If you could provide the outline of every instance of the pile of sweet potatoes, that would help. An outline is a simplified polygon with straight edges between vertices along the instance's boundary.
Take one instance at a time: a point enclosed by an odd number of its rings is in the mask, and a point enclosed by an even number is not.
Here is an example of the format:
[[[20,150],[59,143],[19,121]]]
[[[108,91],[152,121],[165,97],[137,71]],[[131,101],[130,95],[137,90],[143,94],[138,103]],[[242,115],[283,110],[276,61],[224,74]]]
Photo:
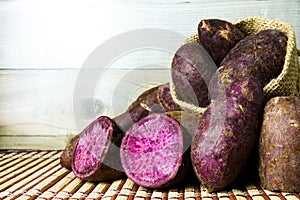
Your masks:
[[[251,152],[257,148],[259,153],[253,157],[259,161],[259,175],[263,187],[267,189],[294,192],[300,192],[300,100],[296,97],[277,97],[268,101],[263,94],[263,87],[280,74],[283,69],[288,39],[284,33],[272,29],[264,30],[247,35],[229,22],[217,19],[200,20],[198,28],[199,42],[193,42],[182,45],[177,51],[173,57],[171,73],[172,81],[178,99],[197,106],[206,107],[206,111],[202,114],[184,110],[171,96],[169,83],[164,84],[150,89],[141,94],[129,107],[124,113],[112,119],[106,116],[100,116],[69,142],[61,156],[61,165],[73,171],[76,176],[82,179],[90,181],[104,181],[118,179],[125,175],[141,186],[156,188],[171,186],[181,182],[189,176],[196,176],[203,185],[211,192],[221,190],[229,185],[236,179],[248,160]],[[259,140],[259,144],[254,143]]]

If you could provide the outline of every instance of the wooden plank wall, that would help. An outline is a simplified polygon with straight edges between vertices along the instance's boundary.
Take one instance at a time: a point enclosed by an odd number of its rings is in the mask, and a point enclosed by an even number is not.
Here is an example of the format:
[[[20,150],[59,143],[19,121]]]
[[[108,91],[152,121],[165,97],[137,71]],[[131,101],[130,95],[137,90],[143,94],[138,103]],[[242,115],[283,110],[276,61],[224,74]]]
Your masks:
[[[233,21],[249,16],[260,16],[279,20],[289,23],[294,27],[298,42],[300,38],[300,0],[277,1],[273,0],[210,0],[158,0],[140,1],[136,0],[92,1],[46,0],[42,1],[34,0],[0,0],[0,149],[56,149],[63,148],[68,138],[77,133],[96,116],[105,114],[112,117],[124,111],[133,99],[146,88],[169,81],[171,54],[160,49],[140,49],[132,52],[128,52],[112,61],[109,66],[98,66],[95,72],[99,69],[103,73],[97,82],[94,95],[74,100],[74,93],[83,64],[89,55],[100,45],[109,40],[114,36],[138,29],[152,28],[163,29],[178,33],[186,37],[196,32],[199,21],[204,18],[218,18]],[[148,38],[155,43],[157,38]],[[74,114],[74,105],[77,109]],[[80,123],[77,116],[81,117]]]

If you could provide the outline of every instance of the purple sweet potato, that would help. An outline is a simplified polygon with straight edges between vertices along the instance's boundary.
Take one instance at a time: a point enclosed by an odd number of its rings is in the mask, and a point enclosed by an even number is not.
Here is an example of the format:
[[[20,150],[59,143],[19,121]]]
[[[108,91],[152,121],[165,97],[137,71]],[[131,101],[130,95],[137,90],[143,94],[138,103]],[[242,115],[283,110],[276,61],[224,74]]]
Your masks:
[[[66,168],[70,170],[72,170],[72,161],[74,150],[75,147],[78,141],[79,135],[77,135],[72,138],[71,139],[67,144],[60,157],[60,162],[61,166]]]
[[[126,132],[133,123],[148,115],[151,108],[151,111],[162,112],[164,112],[164,108],[158,103],[158,90],[159,86],[157,86],[145,91],[133,102],[131,104],[127,110],[123,113],[113,119],[113,120],[118,127],[120,129],[124,132]],[[69,142],[67,144],[60,158],[60,162],[62,166],[68,169],[72,169],[72,163],[73,151],[77,142],[79,135],[77,135]],[[105,117],[103,118],[100,119],[108,120]],[[118,130],[118,132],[122,133],[122,132]]]
[[[112,180],[120,178],[124,175],[122,169],[120,160],[119,147],[124,134],[118,127],[114,122],[114,121],[107,117],[101,116],[95,120],[89,125],[81,132],[74,150],[72,162],[72,169],[75,176],[84,180],[93,181],[103,181]]]
[[[140,95],[129,107],[126,111],[113,119],[114,123],[118,126],[116,133],[121,133],[125,132],[136,122],[146,116],[150,113],[154,112],[163,112],[179,108],[173,101],[170,95],[168,85],[164,84],[163,85],[151,88],[152,89],[147,90]],[[79,135],[73,138],[66,146],[60,158],[61,165],[68,169],[72,169],[72,165],[73,151],[77,142]],[[98,121],[104,119],[105,121],[108,119],[102,116]],[[104,134],[99,132],[98,134]],[[101,143],[96,145],[102,145]],[[121,129],[122,131],[118,130]],[[108,168],[108,166],[105,167]]]
[[[125,132],[136,122],[142,118],[146,116],[151,112],[164,112],[165,108],[159,103],[158,98],[158,92],[159,86],[157,86],[147,90],[140,95],[139,96],[134,102],[132,102],[128,109],[125,112],[118,116],[114,118],[114,120],[121,129]]]
[[[186,102],[192,104],[202,107],[206,107],[210,102],[208,95],[208,84],[217,67],[212,59],[206,51],[200,44],[195,42],[196,43],[188,43],[183,45],[178,49],[173,58],[171,74],[173,82],[178,99]]]
[[[220,92],[220,88],[225,87],[240,77],[252,76],[258,79],[264,87],[268,83],[274,78],[275,78],[282,72],[286,51],[287,38],[285,34],[279,31],[271,29],[267,29],[250,35],[241,40],[227,55],[223,60],[220,67],[215,74],[211,80],[209,86],[210,98],[213,99],[217,97]]]
[[[172,118],[179,122],[180,126],[182,126],[188,133],[191,137],[193,137],[195,132],[198,127],[199,120],[201,116],[201,114],[193,112],[181,111],[169,111],[164,114],[166,114]]]
[[[123,167],[127,176],[139,185],[152,188],[156,188],[170,186],[180,182],[185,178],[188,173],[190,168],[189,153],[184,154],[184,142],[190,142],[186,137],[177,121],[164,114],[151,114],[134,124],[126,133],[121,145],[121,154],[120,154]]]
[[[157,94],[158,94],[158,101],[163,108],[167,111],[177,111],[181,110],[179,105],[175,103],[171,95],[170,90],[169,83],[167,83],[160,86],[159,86]]]
[[[244,35],[239,29],[229,22],[223,20],[217,19],[205,19],[201,20],[198,26],[198,35],[200,43],[206,50],[211,56],[218,67],[222,61],[228,53],[244,36]]]
[[[259,119],[262,114],[264,97],[262,88],[259,82],[254,78],[246,77],[228,86],[230,89],[226,90],[225,95],[213,100],[200,119],[198,128],[192,141],[191,150],[192,165],[197,176],[201,183],[211,192],[223,189],[235,179],[241,170],[251,151],[258,135],[259,123]]]
[[[150,113],[161,113],[171,111],[180,110],[179,105],[174,102],[170,93],[169,82],[152,88],[147,90],[140,95],[129,107],[124,113],[114,118],[114,120],[121,129],[125,132],[136,122],[146,116]]]
[[[300,101],[299,97],[283,96],[281,97],[275,97],[268,101],[264,110],[264,117],[259,143],[259,174],[262,187],[266,189],[274,191],[293,192],[300,192],[300,117]]]

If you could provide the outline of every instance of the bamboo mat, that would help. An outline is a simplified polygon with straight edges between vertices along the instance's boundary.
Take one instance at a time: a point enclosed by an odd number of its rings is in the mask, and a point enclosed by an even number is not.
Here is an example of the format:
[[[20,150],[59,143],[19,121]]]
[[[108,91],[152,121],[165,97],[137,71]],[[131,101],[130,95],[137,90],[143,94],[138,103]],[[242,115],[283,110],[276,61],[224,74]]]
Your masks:
[[[211,200],[274,200],[300,200],[300,193],[277,193],[264,190],[254,183],[248,183],[242,186],[232,190],[215,193],[209,193],[198,183],[184,183],[180,186],[166,189],[149,189],[135,184],[129,179],[123,179],[112,182],[98,183],[94,183],[83,181],[75,177],[72,172],[60,166],[59,159],[61,151],[2,151],[0,154],[0,199],[39,199],[43,200],[48,199],[71,199],[75,200],[88,199],[114,199],[118,200],[137,199],[171,200],[182,199]]]

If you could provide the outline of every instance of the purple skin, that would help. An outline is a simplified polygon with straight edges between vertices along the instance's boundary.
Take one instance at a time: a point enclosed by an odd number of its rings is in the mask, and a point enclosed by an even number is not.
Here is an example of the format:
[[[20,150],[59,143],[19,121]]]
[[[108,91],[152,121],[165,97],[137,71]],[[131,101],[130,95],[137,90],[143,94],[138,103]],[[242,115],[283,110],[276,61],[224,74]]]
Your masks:
[[[206,107],[210,102],[208,95],[208,90],[207,85],[217,68],[214,62],[204,48],[198,43],[188,43],[181,46],[177,51],[173,58],[172,65],[172,69],[171,74],[176,93],[179,99],[188,103],[196,105],[202,107]]]
[[[201,116],[201,114],[193,112],[183,111],[168,111],[170,112],[166,112],[166,114],[174,119],[179,122],[181,126],[185,128],[186,132],[192,137],[193,137],[195,132],[198,127],[199,120]]]
[[[300,124],[300,97],[282,96],[280,97],[276,97],[269,100],[264,109],[264,117],[259,143],[259,174],[262,187],[266,189],[274,191],[293,192],[300,192],[300,132],[299,128]]]
[[[160,113],[165,111],[165,108],[159,103],[158,96],[159,86],[157,86],[143,92],[129,107],[125,112],[114,118],[114,120],[119,127],[119,128],[125,132],[130,128],[133,124],[149,114],[151,112]]]
[[[287,38],[285,34],[276,30],[272,30],[268,29],[250,35],[241,40],[227,55],[222,62],[220,67],[215,74],[211,80],[209,84],[209,94],[211,99],[217,98],[220,88],[225,87],[231,83],[239,77],[251,76],[257,78],[261,83],[263,87],[271,81],[271,79],[275,78],[282,72],[286,51]]]
[[[137,184],[145,187],[156,188],[170,186],[170,182],[179,177],[183,180],[184,175],[177,176],[183,164],[183,134],[178,122],[165,114],[151,114],[134,124],[126,133],[121,145],[121,162],[127,176]]]
[[[249,155],[253,147],[257,134],[259,126],[259,119],[262,114],[263,106],[263,90],[257,80],[250,78],[244,78],[229,86],[232,89],[228,89],[224,96],[220,96],[211,103],[200,119],[198,128],[193,139],[191,147],[191,157],[194,170],[200,182],[206,186],[209,192],[213,192],[223,189],[235,179],[241,170]]]
[[[198,33],[199,41],[211,56],[215,62],[218,67],[222,61],[231,49],[243,38],[244,38],[244,34],[237,28],[229,22],[223,20],[215,19],[204,19],[206,20],[201,20],[198,26]]]
[[[74,150],[73,158],[72,163],[72,169],[76,177],[86,180],[91,181],[102,181],[113,180],[121,177],[125,174],[121,171],[121,165],[119,155],[119,151],[117,147],[120,145],[123,134],[117,127],[111,119],[105,116],[101,116],[94,121],[86,128],[81,132],[78,141]]]
[[[160,86],[154,87],[142,93],[129,107],[125,112],[118,116],[113,119],[113,120],[118,126],[117,132],[123,133],[119,129],[125,132],[136,122],[147,115],[152,112],[164,112],[170,109],[177,109],[178,107],[171,98],[170,91],[168,86],[169,85],[165,84]],[[78,139],[80,135],[77,135],[67,144],[60,158],[61,165],[66,168],[72,170],[72,160],[74,149],[77,143]],[[107,120],[104,116],[101,119]],[[106,132],[103,133],[106,134]],[[102,136],[105,137],[105,135]]]
[[[180,110],[180,106],[174,102],[174,101],[170,93],[169,83],[167,83],[160,86],[159,86],[157,94],[158,94],[158,102],[165,108],[166,112],[171,111],[178,111]]]
[[[68,142],[65,148],[60,157],[60,162],[61,166],[70,170],[72,170],[72,159],[74,151],[74,149],[78,141],[80,135],[76,135]]]

